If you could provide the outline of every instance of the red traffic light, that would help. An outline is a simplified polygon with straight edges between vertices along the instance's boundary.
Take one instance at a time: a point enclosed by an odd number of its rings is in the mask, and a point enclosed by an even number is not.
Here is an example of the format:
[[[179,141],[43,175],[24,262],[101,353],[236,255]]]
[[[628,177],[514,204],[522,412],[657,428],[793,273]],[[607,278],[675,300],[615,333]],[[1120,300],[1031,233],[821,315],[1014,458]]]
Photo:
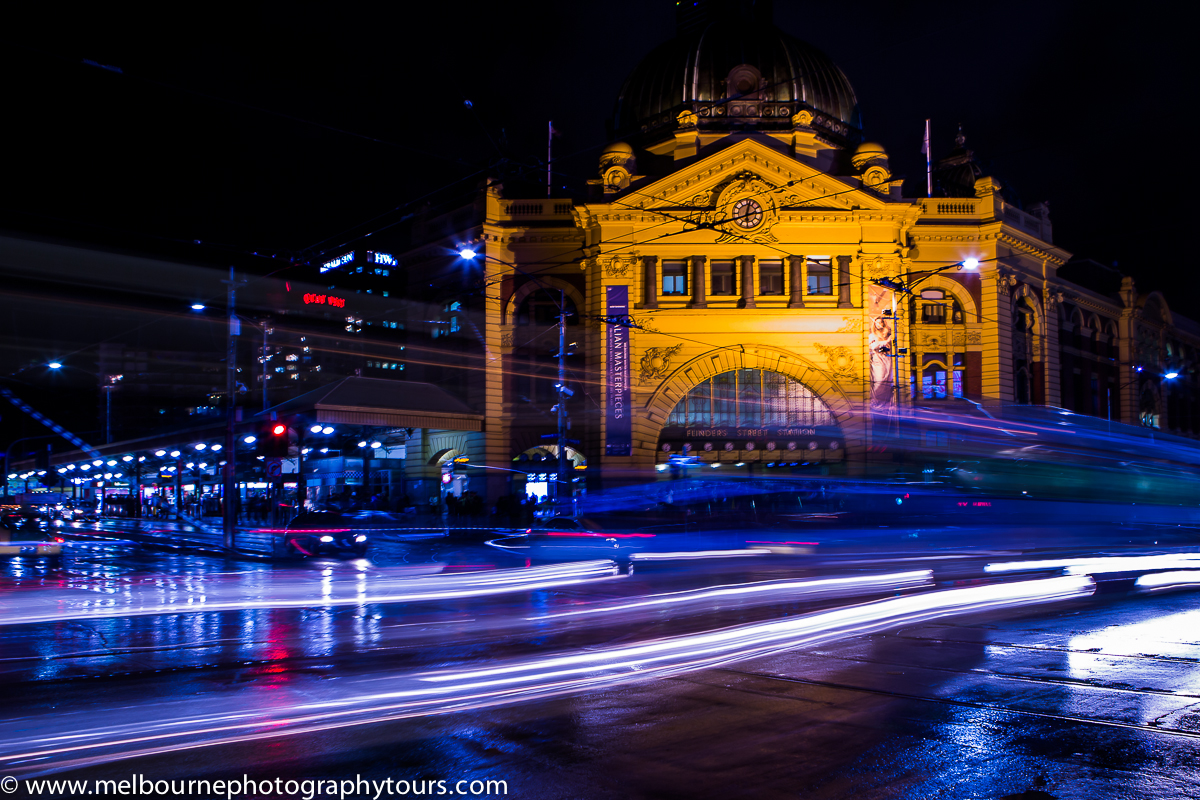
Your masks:
[[[282,424],[275,424],[272,429],[272,433],[277,436],[280,436],[285,434],[287,430],[286,426]]]

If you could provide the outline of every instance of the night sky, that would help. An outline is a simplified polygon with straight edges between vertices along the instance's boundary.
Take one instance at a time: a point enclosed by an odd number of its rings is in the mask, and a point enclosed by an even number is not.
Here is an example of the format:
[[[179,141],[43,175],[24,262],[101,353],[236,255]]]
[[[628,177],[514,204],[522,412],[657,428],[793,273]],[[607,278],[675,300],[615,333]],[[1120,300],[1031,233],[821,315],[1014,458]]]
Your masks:
[[[620,83],[651,48],[674,34],[674,6],[666,0],[609,3],[423,4],[348,6],[277,4],[158,7],[149,15],[125,14],[112,5],[11,11],[2,37],[6,115],[5,228],[63,229],[78,237],[131,233],[130,243],[197,239],[196,256],[217,261],[239,251],[311,257],[386,225],[428,194],[467,197],[483,175],[540,174],[548,119],[564,134],[556,142],[560,183],[577,196],[593,173]],[[960,121],[979,159],[1025,206],[1048,199],[1058,245],[1136,276],[1142,289],[1162,288],[1175,311],[1193,317],[1194,271],[1186,257],[1191,181],[1172,173],[1183,166],[1194,70],[1188,55],[1190,22],[1152,4],[1104,14],[1096,3],[778,3],[774,17],[781,27],[824,50],[842,67],[858,94],[867,137],[886,145],[895,171],[923,183],[923,119],[933,118],[935,156],[946,155]]]

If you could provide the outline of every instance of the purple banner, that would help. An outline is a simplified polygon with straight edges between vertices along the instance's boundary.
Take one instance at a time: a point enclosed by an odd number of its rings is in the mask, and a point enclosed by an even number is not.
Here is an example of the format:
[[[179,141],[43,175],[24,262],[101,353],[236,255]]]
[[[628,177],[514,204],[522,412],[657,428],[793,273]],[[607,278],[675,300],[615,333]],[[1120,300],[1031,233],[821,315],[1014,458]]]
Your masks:
[[[606,437],[605,444],[605,454],[611,456],[630,456],[632,452],[632,401],[630,385],[629,341],[630,329],[621,323],[627,320],[628,310],[628,286],[606,286],[607,346]]]

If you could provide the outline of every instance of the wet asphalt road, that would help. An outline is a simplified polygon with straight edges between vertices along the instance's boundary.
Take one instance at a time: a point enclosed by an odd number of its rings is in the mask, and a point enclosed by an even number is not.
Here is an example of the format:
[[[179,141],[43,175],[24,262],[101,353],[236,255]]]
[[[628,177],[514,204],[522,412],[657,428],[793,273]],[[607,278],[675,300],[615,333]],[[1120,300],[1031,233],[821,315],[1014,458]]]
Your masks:
[[[1200,797],[1200,591],[1133,597],[1117,592],[1051,606],[922,623],[732,664],[566,696],[131,759],[62,773],[67,777],[241,777],[505,780],[509,797],[987,797],[1154,797]],[[682,613],[621,614],[601,622],[547,624],[543,616],[584,604],[623,602],[657,592],[830,573],[834,565],[785,557],[749,564],[706,564],[648,571],[613,581],[476,599],[340,608],[263,609],[13,625],[0,628],[0,697],[10,728],[24,719],[185,700],[204,708],[210,696],[244,696],[251,705],[288,692],[318,699],[345,681],[375,680],[396,670],[490,663],[509,656],[605,646],[788,616],[869,599],[794,599],[755,606],[715,602]],[[370,563],[247,564],[104,543],[74,546],[61,570],[12,562],[0,565],[0,598],[67,584],[92,590],[173,575],[197,581],[310,581],[428,564],[466,570],[517,566],[511,557],[470,541],[376,542]],[[836,571],[842,575],[914,566],[907,552],[856,564],[847,548]],[[971,558],[931,561],[947,580],[970,573]]]

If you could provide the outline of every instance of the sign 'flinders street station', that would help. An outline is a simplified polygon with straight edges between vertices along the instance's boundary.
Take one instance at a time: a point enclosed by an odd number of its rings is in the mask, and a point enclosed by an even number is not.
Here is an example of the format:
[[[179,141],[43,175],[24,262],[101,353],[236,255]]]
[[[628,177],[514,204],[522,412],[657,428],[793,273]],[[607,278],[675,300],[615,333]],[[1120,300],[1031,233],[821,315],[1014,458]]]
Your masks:
[[[624,83],[613,119],[614,142],[603,150],[588,200],[513,198],[493,182],[472,226],[451,227],[455,211],[421,224],[443,233],[400,258],[401,267],[428,266],[435,243],[445,252],[468,248],[480,255],[481,284],[496,289],[480,300],[487,428],[478,441],[445,445],[486,451],[487,464],[547,456],[554,451],[550,419],[555,363],[549,358],[560,301],[570,313],[567,338],[576,345],[570,364],[571,461],[593,473],[644,475],[682,453],[710,464],[816,466],[826,472],[853,471],[868,461],[880,424],[913,404],[967,413],[1002,404],[1044,405],[1192,434],[1197,419],[1187,362],[1200,344],[1200,327],[1171,313],[1160,294],[1140,295],[1130,279],[1108,294],[1067,281],[1057,274],[1072,255],[1055,246],[1047,204],[1020,207],[1007,199],[1001,181],[982,172],[961,130],[934,160],[928,181],[903,183],[893,174],[885,146],[867,140],[854,91],[843,72],[821,50],[782,31],[761,13],[718,3],[681,12],[678,36],[650,53]],[[1168,386],[1159,378],[1170,366],[1184,377]]]

